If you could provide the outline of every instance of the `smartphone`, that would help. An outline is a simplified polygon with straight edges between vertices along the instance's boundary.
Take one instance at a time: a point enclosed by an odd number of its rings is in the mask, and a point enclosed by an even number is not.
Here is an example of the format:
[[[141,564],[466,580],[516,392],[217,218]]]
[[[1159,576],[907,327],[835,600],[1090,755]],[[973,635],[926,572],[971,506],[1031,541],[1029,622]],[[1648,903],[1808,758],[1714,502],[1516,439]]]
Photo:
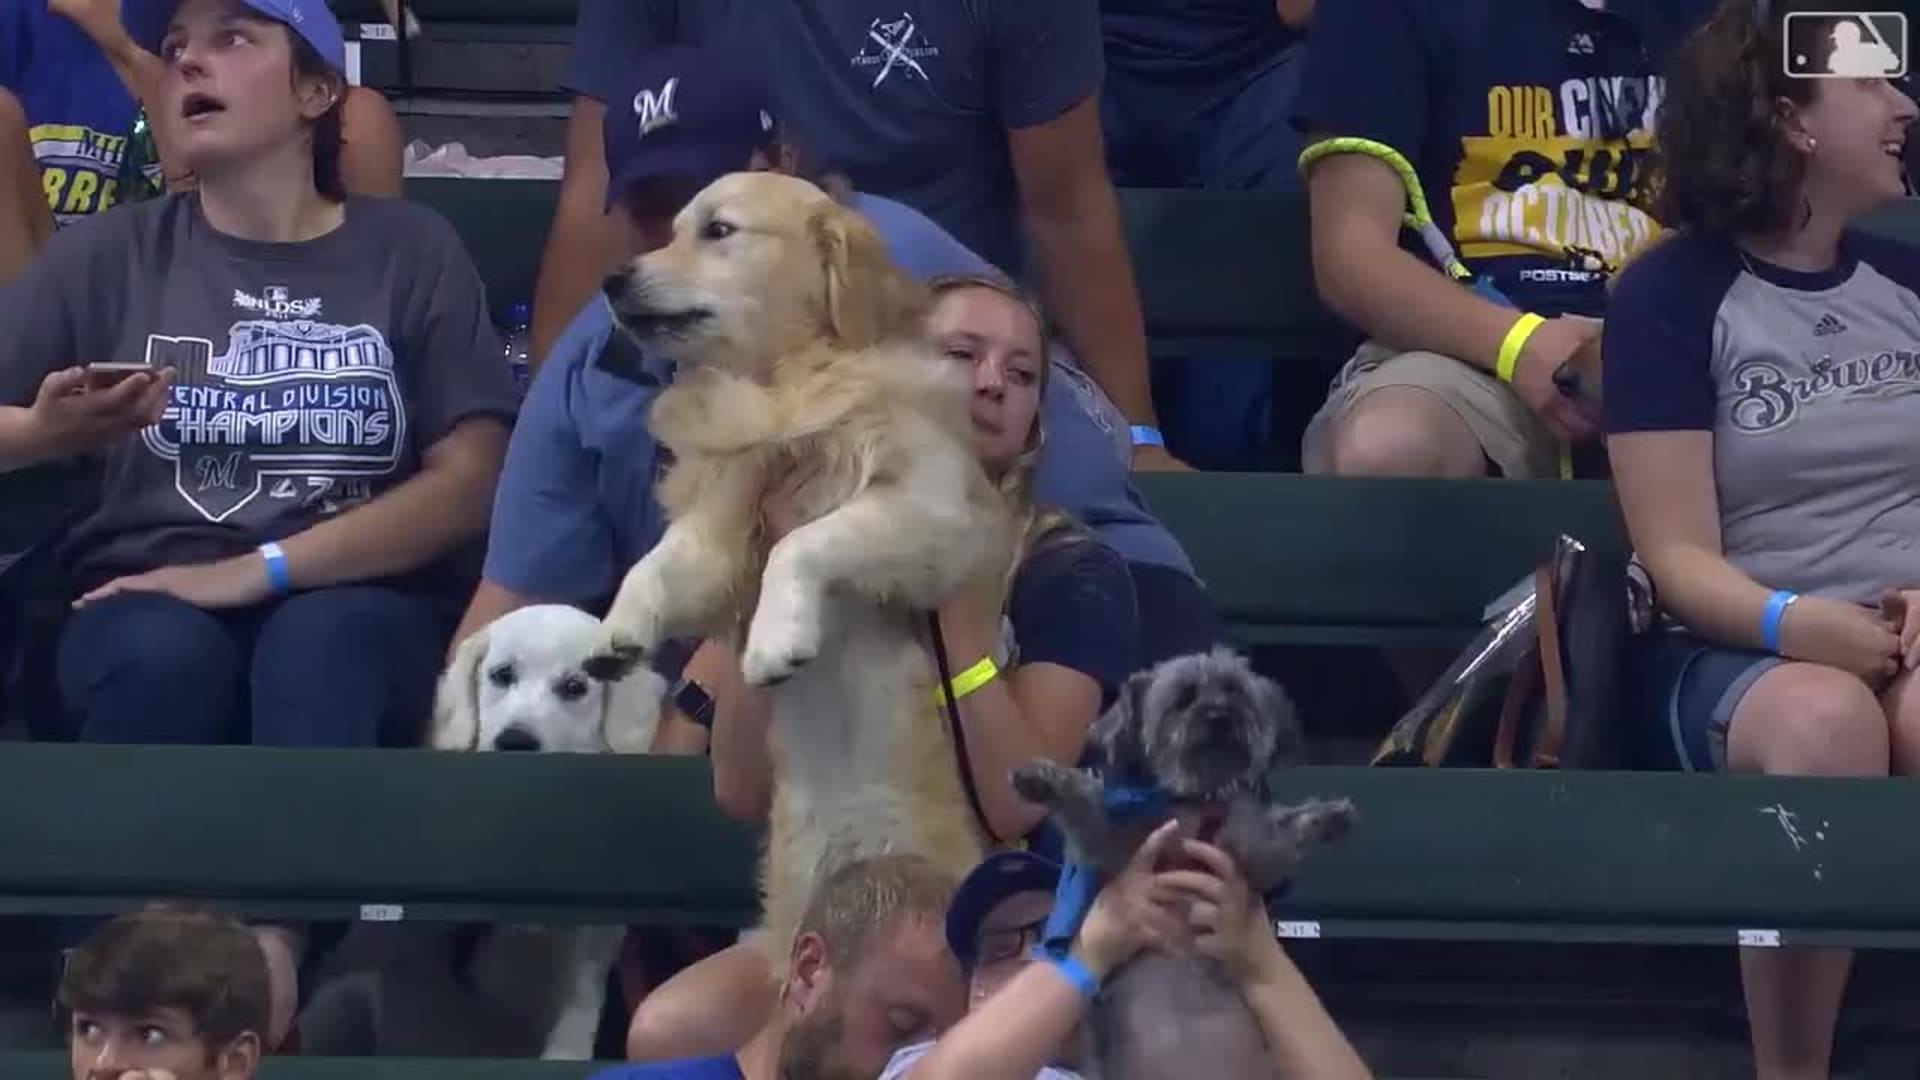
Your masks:
[[[156,370],[150,364],[130,362],[102,362],[87,365],[85,369],[87,387],[93,389],[104,389],[115,385],[133,375],[140,373],[152,373]]]

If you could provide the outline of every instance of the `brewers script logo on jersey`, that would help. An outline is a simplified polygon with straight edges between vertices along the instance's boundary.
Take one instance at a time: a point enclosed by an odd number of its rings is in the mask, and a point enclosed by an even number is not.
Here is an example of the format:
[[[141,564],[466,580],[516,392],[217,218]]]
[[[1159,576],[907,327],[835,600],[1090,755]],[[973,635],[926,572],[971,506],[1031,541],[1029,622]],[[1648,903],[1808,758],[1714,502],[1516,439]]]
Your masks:
[[[329,513],[370,498],[369,480],[394,473],[407,446],[406,415],[388,341],[371,325],[344,326],[311,321],[244,320],[231,325],[225,351],[215,355],[213,342],[201,338],[149,335],[147,362],[172,367],[182,374],[160,423],[144,429],[142,439],[149,452],[175,463],[176,487],[182,497],[209,521],[223,521],[265,494],[276,501],[295,500]]]
[[[1649,213],[1648,158],[1663,83],[1656,76],[1600,76],[1570,79],[1555,87],[1539,85],[1499,85],[1488,90],[1486,134],[1462,137],[1462,155],[1451,192],[1457,244],[1468,259],[1533,254],[1564,258],[1564,268],[1546,273],[1569,280],[1594,280],[1617,268],[1654,238],[1660,230]]]

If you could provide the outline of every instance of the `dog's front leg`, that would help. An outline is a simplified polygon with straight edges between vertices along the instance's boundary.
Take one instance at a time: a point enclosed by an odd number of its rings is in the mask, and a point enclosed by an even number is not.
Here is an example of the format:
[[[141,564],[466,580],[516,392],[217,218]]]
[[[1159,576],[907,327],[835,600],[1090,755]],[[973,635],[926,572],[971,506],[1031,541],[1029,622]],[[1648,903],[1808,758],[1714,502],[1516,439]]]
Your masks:
[[[1123,832],[1115,827],[1105,810],[1105,790],[1102,780],[1090,770],[1069,768],[1047,760],[1037,760],[1011,770],[1010,782],[1016,794],[1027,801],[1048,810],[1065,838],[1070,852],[1077,859],[1089,863],[1108,873],[1115,873],[1125,865],[1131,854],[1122,844]]]
[[[1267,895],[1288,882],[1311,849],[1338,841],[1348,832],[1357,816],[1350,800],[1313,800],[1293,806],[1274,806],[1248,797],[1235,800],[1228,808],[1215,844],[1232,858],[1249,885],[1257,895]]]
[[[772,547],[762,579],[760,599],[751,622],[742,659],[743,675],[751,685],[764,687],[784,680],[818,655],[822,636],[825,601],[830,589],[840,586],[877,601],[912,602],[928,591],[926,583],[953,558],[946,549],[959,542],[968,526],[963,511],[943,518],[940,498],[913,493],[897,483],[867,490],[836,509],[793,530]]]
[[[669,638],[691,633],[705,634],[720,630],[747,556],[748,534],[740,528],[729,532],[724,524],[692,513],[669,526],[653,549],[628,571],[603,623],[601,641],[582,667],[593,678],[612,681],[623,677]]]
[[[585,1061],[594,1057],[596,1039],[603,1016],[609,975],[617,959],[624,927],[582,927],[574,932],[565,977],[564,994],[559,1013],[543,1048],[543,1060]]]

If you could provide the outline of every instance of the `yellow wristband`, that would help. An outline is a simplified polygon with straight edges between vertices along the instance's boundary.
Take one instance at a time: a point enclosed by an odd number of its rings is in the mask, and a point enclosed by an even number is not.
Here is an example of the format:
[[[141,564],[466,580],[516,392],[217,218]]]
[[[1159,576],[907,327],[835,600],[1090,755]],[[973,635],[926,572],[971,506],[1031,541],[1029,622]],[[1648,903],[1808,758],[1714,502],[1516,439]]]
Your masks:
[[[958,701],[978,690],[998,676],[999,670],[994,660],[990,657],[985,657],[968,668],[956,674],[951,681],[950,687],[953,700]],[[944,704],[945,696],[936,691],[936,697]]]
[[[1507,332],[1499,347],[1496,360],[1495,373],[1502,382],[1511,383],[1520,354],[1532,335],[1546,320],[1538,314],[1527,313],[1520,316]]]

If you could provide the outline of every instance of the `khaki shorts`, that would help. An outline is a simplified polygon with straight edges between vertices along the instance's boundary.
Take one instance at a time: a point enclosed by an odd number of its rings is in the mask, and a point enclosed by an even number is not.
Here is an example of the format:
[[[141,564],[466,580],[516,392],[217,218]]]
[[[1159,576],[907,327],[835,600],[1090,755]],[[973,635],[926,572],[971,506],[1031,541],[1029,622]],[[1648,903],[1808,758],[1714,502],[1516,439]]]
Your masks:
[[[1416,387],[1434,394],[1453,409],[1470,430],[1489,460],[1508,478],[1553,478],[1559,475],[1559,445],[1531,410],[1496,377],[1450,357],[1426,351],[1398,352],[1380,343],[1364,342],[1334,378],[1327,400],[1307,425],[1302,448],[1304,469],[1310,473],[1330,473],[1335,429],[1342,418],[1364,396],[1374,390],[1391,386]]]

